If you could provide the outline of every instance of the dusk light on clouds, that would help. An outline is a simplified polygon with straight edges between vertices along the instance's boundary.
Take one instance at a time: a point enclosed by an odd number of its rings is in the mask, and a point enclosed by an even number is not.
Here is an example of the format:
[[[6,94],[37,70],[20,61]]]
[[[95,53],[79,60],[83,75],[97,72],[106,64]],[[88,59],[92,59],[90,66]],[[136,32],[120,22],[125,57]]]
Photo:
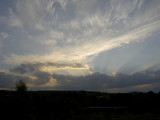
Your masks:
[[[26,82],[30,89],[37,90],[92,90],[108,92],[116,92],[143,91],[147,91],[152,90],[156,92],[160,90],[160,18],[160,0],[11,0],[1,0],[0,3],[0,89],[12,89],[16,80],[22,79]]]

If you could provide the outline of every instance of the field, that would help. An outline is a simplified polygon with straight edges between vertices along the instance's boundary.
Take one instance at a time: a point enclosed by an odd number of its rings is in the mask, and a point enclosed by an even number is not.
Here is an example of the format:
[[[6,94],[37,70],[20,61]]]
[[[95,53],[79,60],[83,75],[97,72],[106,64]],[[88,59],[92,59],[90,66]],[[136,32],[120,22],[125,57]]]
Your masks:
[[[151,92],[145,93],[136,92],[126,93],[116,93],[116,94],[96,92],[82,91],[28,91],[24,92],[8,91],[0,91],[0,98],[1,118],[5,118],[5,120],[9,120],[13,119],[18,120],[160,120],[160,93],[155,93]]]

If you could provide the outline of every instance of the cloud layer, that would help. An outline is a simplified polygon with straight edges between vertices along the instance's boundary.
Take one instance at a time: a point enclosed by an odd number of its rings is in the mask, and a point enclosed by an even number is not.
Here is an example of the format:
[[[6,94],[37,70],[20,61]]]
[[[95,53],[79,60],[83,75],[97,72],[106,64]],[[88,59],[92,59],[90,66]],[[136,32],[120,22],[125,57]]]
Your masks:
[[[107,74],[97,73],[99,72],[89,74],[84,76],[75,76],[69,75],[55,74],[51,74],[47,72],[42,71],[36,66],[38,65],[24,65],[26,66],[25,68],[23,64],[22,66],[16,68],[9,71],[10,72],[1,71],[0,74],[0,88],[3,89],[13,88],[15,84],[16,81],[20,79],[24,80],[29,88],[29,89],[36,90],[42,90],[40,89],[47,90],[87,90],[92,91],[113,92],[126,92],[137,91],[141,91],[145,92],[151,90],[155,92],[159,92],[160,78],[160,69],[159,65],[156,65],[151,67],[144,71],[129,75],[118,73]]]

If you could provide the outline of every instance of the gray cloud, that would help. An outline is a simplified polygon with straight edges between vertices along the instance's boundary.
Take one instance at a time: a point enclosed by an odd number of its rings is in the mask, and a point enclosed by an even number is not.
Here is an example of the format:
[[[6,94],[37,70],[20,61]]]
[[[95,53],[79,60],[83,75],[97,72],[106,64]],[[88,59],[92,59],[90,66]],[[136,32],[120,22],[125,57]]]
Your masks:
[[[51,82],[50,79],[51,81],[51,75],[49,73],[45,72],[41,72],[39,71],[38,73],[38,71],[29,75],[27,72],[25,74],[23,69],[22,75],[20,72],[16,73],[12,72],[14,71],[10,72],[0,72],[0,89],[9,89],[13,90],[15,87],[15,85],[16,81],[21,80],[23,80],[27,85],[27,87],[32,88],[34,85],[34,87],[39,86],[45,86],[45,84]],[[55,82],[56,84],[56,81]]]
[[[26,83],[28,84],[32,83],[32,80],[30,76],[28,76],[18,75],[6,72],[0,72],[0,89],[8,89],[12,90],[16,87],[15,86],[16,81],[21,80],[22,80]]]
[[[58,69],[89,69],[89,67],[90,66],[79,63],[25,63],[27,64],[22,64],[12,69],[10,69],[10,72],[13,72],[23,74],[30,74],[34,73],[38,71],[38,72],[41,71],[57,70]]]
[[[85,65],[78,63],[37,63],[33,64],[27,63],[26,64],[22,64],[18,66],[11,69],[10,69],[9,73],[12,74],[12,77],[18,76],[17,75],[22,77],[23,80],[25,78],[23,77],[28,77],[28,79],[30,79],[30,84],[33,85],[40,85],[42,86],[48,83],[53,79],[51,74],[55,72],[56,73],[60,71],[58,70],[69,69],[89,69],[87,65]],[[56,80],[54,83],[56,84]],[[29,82],[29,81],[25,81],[28,82]],[[8,76],[7,74],[6,76]]]
[[[38,72],[34,73],[34,77],[35,75],[37,78],[36,80],[35,78],[34,84],[37,85],[43,85],[49,82],[50,80],[51,75],[49,73],[45,72]]]
[[[0,72],[0,86],[1,90],[3,87],[4,89],[7,88],[13,87],[13,85],[15,81],[15,77],[11,75],[9,75],[4,72]]]
[[[160,76],[158,71],[151,72],[149,73],[141,73],[141,72],[133,74],[134,75],[127,75],[118,73],[110,75],[108,75],[100,73],[95,73],[85,76],[80,76],[78,77],[74,76],[70,76],[58,75],[54,74],[53,76],[60,84],[54,87],[57,89],[78,90],[90,90],[103,91],[108,92],[106,91],[113,92],[128,92],[136,90],[140,91],[155,90],[157,93],[159,89],[158,90],[157,84],[160,84]],[[154,86],[156,86],[156,89],[154,89]],[[157,73],[158,72],[158,75]]]
[[[152,90],[156,92],[158,92],[160,83],[160,69],[159,65],[156,65],[149,68],[144,71],[135,73],[136,74],[128,75],[119,73],[107,74],[98,73],[98,72],[90,74],[83,76],[61,75],[63,74],[50,74],[47,72],[41,71],[37,69],[27,69],[32,66],[28,65],[28,68],[26,67],[27,65],[20,66],[25,68],[23,69],[19,67],[14,70],[13,69],[9,72],[0,72],[0,88],[10,88],[14,86],[15,82],[16,81],[21,79],[25,81],[29,86],[31,89],[36,90],[43,90],[41,89],[50,90],[90,90],[108,92],[128,92],[136,90],[139,91],[147,91]]]
[[[21,65],[16,67],[12,69],[10,69],[11,72],[23,74],[29,73],[33,73],[34,72],[38,69],[39,65],[37,64],[21,64]]]

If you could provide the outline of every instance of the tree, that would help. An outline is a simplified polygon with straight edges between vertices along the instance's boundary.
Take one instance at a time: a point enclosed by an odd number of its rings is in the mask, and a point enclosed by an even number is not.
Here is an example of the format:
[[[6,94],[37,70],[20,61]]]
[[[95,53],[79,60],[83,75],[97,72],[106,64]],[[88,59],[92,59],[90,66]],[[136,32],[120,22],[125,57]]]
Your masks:
[[[20,80],[16,82],[16,91],[21,92],[23,92],[27,90],[27,86],[26,86],[25,82],[22,81],[24,80]]]

